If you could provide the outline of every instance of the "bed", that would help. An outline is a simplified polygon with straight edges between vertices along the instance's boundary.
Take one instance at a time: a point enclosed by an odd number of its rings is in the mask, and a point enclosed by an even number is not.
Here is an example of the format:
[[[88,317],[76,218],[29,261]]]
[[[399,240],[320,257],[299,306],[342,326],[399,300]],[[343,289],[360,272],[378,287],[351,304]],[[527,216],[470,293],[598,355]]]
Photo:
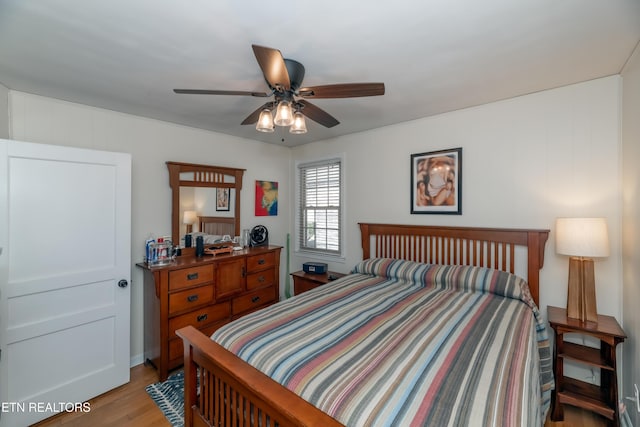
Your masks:
[[[235,234],[235,217],[198,216],[198,228],[201,233],[212,236],[222,236],[227,235],[233,238]]]
[[[360,223],[363,259],[348,276],[232,322],[216,331],[211,339],[190,327],[177,331],[184,342],[185,378],[185,426],[481,425],[542,425],[548,409],[553,381],[550,351],[546,328],[537,308],[539,297],[539,272],[544,262],[544,247],[550,231],[397,225]]]

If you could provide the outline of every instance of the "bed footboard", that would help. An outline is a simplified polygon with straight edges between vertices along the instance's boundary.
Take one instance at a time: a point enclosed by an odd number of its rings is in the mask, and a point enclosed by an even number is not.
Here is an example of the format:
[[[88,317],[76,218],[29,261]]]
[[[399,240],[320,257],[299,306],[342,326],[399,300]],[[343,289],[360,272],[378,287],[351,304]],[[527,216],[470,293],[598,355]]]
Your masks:
[[[240,359],[193,327],[189,326],[175,332],[184,341],[185,401],[185,426],[225,426],[254,426],[258,427],[312,426],[335,427],[343,425]]]

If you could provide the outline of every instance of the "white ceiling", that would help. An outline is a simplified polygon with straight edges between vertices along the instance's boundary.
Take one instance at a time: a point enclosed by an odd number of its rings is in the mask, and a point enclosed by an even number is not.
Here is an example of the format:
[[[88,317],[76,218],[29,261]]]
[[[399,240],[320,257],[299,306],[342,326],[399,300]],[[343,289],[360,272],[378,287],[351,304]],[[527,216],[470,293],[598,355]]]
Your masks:
[[[640,39],[640,0],[397,0],[382,2],[343,0],[305,1],[125,0],[0,0],[0,83],[12,89],[148,117],[257,140],[291,146],[365,130],[619,73]],[[267,87],[253,53],[251,43],[279,49],[285,57],[302,62],[307,70],[303,86],[357,82],[385,82],[386,94],[380,97],[310,100],[342,122],[329,130],[307,119],[309,131],[306,135],[291,135],[280,127],[274,134],[258,133],[253,126],[240,126],[243,119],[266,101],[263,97],[176,95],[172,88],[220,89],[267,92]]]

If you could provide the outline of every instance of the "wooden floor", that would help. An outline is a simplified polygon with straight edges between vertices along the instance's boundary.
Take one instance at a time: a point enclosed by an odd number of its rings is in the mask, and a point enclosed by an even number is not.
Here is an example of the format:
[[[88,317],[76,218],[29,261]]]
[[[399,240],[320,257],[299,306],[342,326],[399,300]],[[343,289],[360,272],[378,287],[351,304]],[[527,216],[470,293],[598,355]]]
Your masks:
[[[131,369],[131,379],[129,383],[89,401],[92,409],[87,413],[75,413],[63,414],[55,416],[36,424],[37,427],[45,427],[60,426],[71,427],[75,426],[80,427],[90,426],[95,427],[118,427],[139,426],[170,427],[170,425],[154,402],[145,391],[146,386],[157,381],[157,375],[155,369],[141,364]],[[568,406],[565,406],[565,422],[555,422],[547,421],[544,427],[600,427],[606,425],[603,419],[589,412]]]
[[[86,413],[67,413],[54,416],[37,424],[38,427],[51,427],[55,426],[76,427],[84,427],[88,426],[99,427],[115,426],[122,427],[137,426],[172,427],[155,403],[149,396],[145,390],[145,386],[159,381],[155,368],[139,365],[131,369],[130,382],[109,392],[90,400],[91,410]]]

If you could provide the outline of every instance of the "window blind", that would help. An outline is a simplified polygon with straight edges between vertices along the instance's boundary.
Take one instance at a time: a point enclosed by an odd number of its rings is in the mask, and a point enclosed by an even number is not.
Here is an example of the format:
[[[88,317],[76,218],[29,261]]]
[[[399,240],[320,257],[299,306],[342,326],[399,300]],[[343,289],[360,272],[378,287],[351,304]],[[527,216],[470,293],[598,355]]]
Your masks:
[[[342,233],[341,222],[341,163],[339,158],[324,162],[300,165],[299,170],[300,195],[298,240],[300,245],[300,249],[336,255],[341,253],[341,237]]]

